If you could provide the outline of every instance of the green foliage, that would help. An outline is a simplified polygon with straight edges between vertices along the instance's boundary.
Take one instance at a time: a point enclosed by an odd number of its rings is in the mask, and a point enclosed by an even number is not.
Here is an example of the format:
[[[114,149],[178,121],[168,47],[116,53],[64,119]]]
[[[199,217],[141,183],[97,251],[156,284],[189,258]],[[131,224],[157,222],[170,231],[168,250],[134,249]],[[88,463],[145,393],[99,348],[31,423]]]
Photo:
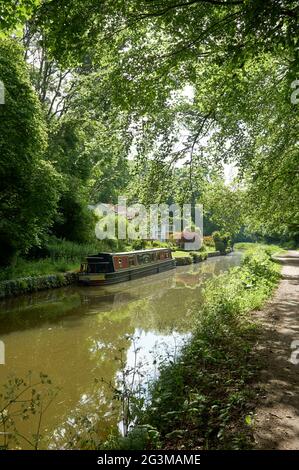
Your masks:
[[[30,293],[30,285],[35,291],[34,278],[50,274],[63,273],[70,271],[78,271],[82,262],[88,255],[97,253],[103,251],[125,251],[132,250],[132,246],[125,244],[125,241],[109,240],[96,241],[91,243],[80,244],[66,240],[61,239],[54,237],[50,237],[42,246],[30,251],[26,259],[18,257],[14,265],[0,268],[0,281],[12,280],[16,280],[16,289],[18,289],[18,284],[17,280],[20,278],[30,278],[29,287],[25,291]]]
[[[58,211],[53,229],[56,236],[81,243],[89,242],[93,235],[95,222],[92,212],[87,209],[88,204],[101,202],[112,203],[117,203],[117,195],[126,184],[128,176],[127,154],[131,140],[127,127],[127,115],[111,105],[108,96],[108,85],[103,70],[85,75],[76,74],[72,81],[72,85],[75,91],[66,97],[67,105],[67,110],[60,119],[53,119],[50,128],[48,157],[63,176],[64,185],[61,194]]]
[[[192,252],[188,253],[192,256],[193,259],[193,262],[196,263],[201,262],[207,259],[208,255],[209,254],[205,251],[202,251],[198,252]]]
[[[215,248],[215,245],[214,240],[212,236],[204,236],[203,239],[204,246],[206,246],[208,248]]]
[[[235,249],[237,250],[241,250],[245,252],[245,254],[252,255],[259,249],[263,250],[270,256],[281,253],[286,253],[286,250],[281,247],[277,245],[272,245],[257,243],[244,242],[240,242],[235,244]]]
[[[42,256],[47,256],[53,261],[64,260],[70,262],[79,262],[83,260],[87,255],[94,254],[100,251],[104,251],[107,249],[104,242],[95,241],[94,243],[84,244],[80,244],[65,240],[54,237],[50,237],[45,244],[42,250]]]
[[[133,240],[131,244],[132,248],[132,250],[142,250],[146,248],[147,247],[147,243],[146,240],[140,239],[136,239],[138,240]]]
[[[165,2],[109,1],[100,9],[95,8],[96,0],[73,0],[68,3],[68,26],[57,2],[45,2],[39,10],[35,23],[46,33],[49,51],[62,63],[67,64],[87,62],[107,71],[110,104],[119,106],[131,115],[135,133],[135,147],[138,158],[136,189],[143,200],[165,198],[172,194],[173,164],[182,159],[184,165],[180,196],[191,200],[202,192],[202,182],[197,177],[203,167],[208,167],[207,159],[215,163],[232,161],[238,166],[239,175],[246,187],[247,212],[251,231],[296,236],[299,230],[298,213],[298,150],[297,146],[298,126],[297,110],[290,100],[290,85],[297,76],[298,66],[297,28],[298,14],[297,2],[280,0],[273,2],[254,1],[232,2],[195,1],[182,3]],[[221,219],[235,225],[239,217],[231,217],[233,205],[227,204],[225,209],[230,213]],[[191,98],[183,97],[186,87],[192,88]],[[223,214],[215,207],[216,219]],[[289,181],[293,181],[293,190],[289,190]],[[187,130],[182,140],[182,129]],[[219,226],[226,231],[230,228]]]
[[[23,24],[32,14],[35,8],[40,2],[40,0],[20,0],[16,3],[9,2],[5,0],[1,0],[0,5],[0,19],[1,31],[6,30],[8,31],[18,26]]]
[[[208,256],[208,252],[202,246],[202,249],[198,251],[193,251],[189,252],[177,250],[172,253],[173,257],[176,261],[176,266],[188,265],[193,263],[197,263],[206,260]]]
[[[199,57],[204,60],[206,50],[210,51],[206,60],[213,60],[221,64],[228,62],[236,67],[247,59],[265,51],[277,54],[286,49],[293,60],[297,50],[296,46],[297,4],[295,0],[287,2],[280,0],[274,2],[218,2],[199,0],[191,2],[175,3],[171,0],[160,2],[141,2],[137,0],[128,0],[125,5],[121,0],[106,2],[101,9],[97,9],[97,0],[69,0],[68,5],[68,25],[64,20],[60,5],[55,2],[44,2],[37,15],[37,20],[47,34],[50,51],[62,62],[67,63],[79,61],[88,54],[94,57],[103,56],[108,53],[107,42],[111,46],[110,58],[118,55],[124,59],[119,64],[120,72],[124,72],[126,67],[135,80],[130,84],[119,83],[120,90],[126,86],[131,86],[136,93],[142,84],[137,74],[156,76],[157,71],[164,70],[165,74],[171,70],[182,78],[193,74]],[[186,64],[186,70],[180,70],[180,63]],[[130,45],[128,52],[119,46]],[[163,61],[157,59],[163,51]],[[168,87],[171,76],[167,82],[163,77]],[[147,94],[151,97],[151,87]]]
[[[213,222],[219,229],[221,231],[230,233],[231,237],[234,238],[240,230],[244,222],[244,211],[243,206],[244,192],[237,188],[231,188],[225,184],[223,180],[218,179],[213,181],[208,185],[206,185],[205,190],[202,195],[200,201],[203,205],[204,212],[211,222]]]
[[[152,448],[157,449],[159,448],[159,434],[155,428],[153,428],[149,425],[140,426],[136,426],[131,430],[129,432],[127,436],[120,436],[114,437],[109,440],[101,446],[101,450],[107,449],[111,450],[141,450],[148,449]]]
[[[162,242],[158,240],[155,240],[151,242],[151,246],[154,248],[170,248],[172,247],[172,243],[166,242]]]
[[[77,275],[73,272],[65,272],[69,269],[78,268],[78,265],[74,265],[63,261],[52,263],[47,259],[32,266],[27,265],[23,271],[19,276],[27,276],[25,277],[20,277],[14,272],[12,273],[13,279],[0,280],[0,298],[10,297],[23,294],[30,293],[42,290],[62,287],[77,282]],[[4,274],[8,278],[10,274],[1,272],[1,278]],[[54,273],[45,275],[46,272]]]
[[[31,41],[41,60],[30,60],[31,75],[48,118],[49,148],[47,154],[49,164],[34,173],[26,163],[26,168],[42,186],[31,202],[17,200],[24,194],[24,182],[14,178],[18,194],[13,194],[10,213],[4,211],[2,245],[7,258],[12,258],[16,251],[38,243],[52,221],[55,210],[55,184],[48,184],[54,168],[62,177],[63,189],[59,190],[60,206],[55,221],[54,234],[78,241],[88,241],[92,225],[85,210],[86,202],[115,201],[119,192],[126,188],[131,199],[147,203],[166,201],[193,202],[203,199],[210,233],[214,228],[230,233],[233,238],[245,219],[251,232],[295,237],[299,234],[298,209],[298,122],[296,108],[290,101],[290,83],[296,78],[298,53],[296,30],[298,11],[296,1],[254,2],[208,2],[201,0],[177,4],[170,0],[164,2],[108,1],[97,9],[97,0],[71,0],[67,2],[68,18],[67,25],[61,2],[37,2],[33,0],[22,0],[13,8],[5,1],[1,7],[1,20],[6,31],[32,15],[26,26],[23,40],[28,58]],[[238,168],[242,186],[230,188],[214,177],[223,174],[222,162],[233,162]],[[28,208],[24,220],[40,208],[32,223],[24,227],[22,240],[13,240],[8,234],[21,232],[12,222],[11,212],[21,213],[20,206]],[[37,198],[45,186],[53,204],[45,197]],[[10,144],[21,141],[19,136],[9,136]],[[136,162],[127,164],[128,154],[136,156]],[[20,129],[19,123],[12,123],[9,129]],[[180,159],[183,165],[174,167]],[[23,111],[21,102],[16,106]],[[26,129],[33,129],[27,122]],[[289,190],[290,180],[294,187]]]
[[[67,189],[62,194],[59,201],[57,212],[51,232],[59,238],[64,238],[73,242],[84,244],[89,242],[95,238],[94,230],[96,222],[96,218],[93,212],[88,207],[87,200],[80,193],[80,189],[74,188],[73,183],[69,180]]]
[[[298,247],[298,243],[294,240],[289,240],[291,241],[284,242],[282,245],[285,250],[293,250],[297,248]]]
[[[224,255],[228,252],[230,251],[231,243],[231,238],[229,234],[227,233],[221,233],[217,231],[212,234],[215,246],[216,251],[218,251],[222,254]]]
[[[203,304],[198,310],[196,326],[192,338],[184,348],[175,362],[162,367],[160,377],[153,385],[151,392],[151,402],[146,411],[141,422],[149,424],[159,433],[162,447],[192,449],[200,447],[206,449],[228,449],[247,448],[250,444],[250,427],[248,423],[250,404],[254,398],[254,393],[250,386],[255,370],[256,365],[251,355],[256,336],[256,327],[248,313],[253,309],[260,308],[276,286],[279,278],[279,268],[271,260],[263,247],[256,246],[250,256],[246,256],[242,266],[209,281],[206,285]]]
[[[81,245],[70,242],[57,239],[51,239],[42,249],[42,259],[34,260],[27,260],[19,257],[14,265],[0,269],[0,280],[15,280],[24,277],[34,277],[79,269],[81,261],[82,262],[88,254],[93,254],[99,251],[100,245],[94,244]]]
[[[0,170],[1,188],[0,211],[0,241],[1,247],[0,264],[6,264],[10,262],[18,250],[24,252],[34,244],[39,244],[46,230],[52,222],[58,199],[59,177],[51,164],[43,159],[47,143],[46,128],[40,105],[30,83],[27,70],[22,57],[22,52],[14,39],[0,40],[0,77],[5,86],[5,104],[0,105]]]
[[[186,251],[181,251],[177,250],[179,251],[174,251],[172,254],[174,259],[176,260],[176,265],[179,266],[189,265],[192,264],[193,260],[191,254],[184,252]]]

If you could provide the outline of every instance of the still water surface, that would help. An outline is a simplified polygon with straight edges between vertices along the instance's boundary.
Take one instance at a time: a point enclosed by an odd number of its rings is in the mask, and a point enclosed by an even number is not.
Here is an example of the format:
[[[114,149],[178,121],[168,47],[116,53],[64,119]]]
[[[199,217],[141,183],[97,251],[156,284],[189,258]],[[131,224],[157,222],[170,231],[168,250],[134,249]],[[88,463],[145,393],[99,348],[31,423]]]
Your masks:
[[[204,263],[179,267],[174,270],[137,280],[112,286],[98,287],[71,287],[46,291],[4,301],[0,305],[0,339],[5,343],[6,365],[0,365],[0,388],[10,374],[25,377],[29,370],[48,374],[54,385],[60,388],[59,394],[44,415],[42,423],[43,447],[61,447],[67,438],[65,434],[66,423],[72,426],[75,416],[97,416],[99,436],[105,438],[118,421],[109,382],[114,383],[120,368],[120,353],[128,366],[135,360],[133,336],[141,349],[138,358],[144,365],[147,375],[153,376],[157,373],[154,359],[175,353],[192,328],[192,305],[201,303],[203,286],[206,280],[240,263],[241,257],[240,253],[233,253],[225,257],[210,258]],[[29,436],[34,430],[35,423],[30,420],[20,424],[22,433]],[[28,448],[27,444],[22,441],[22,448]],[[95,383],[95,379],[100,379],[100,383]]]

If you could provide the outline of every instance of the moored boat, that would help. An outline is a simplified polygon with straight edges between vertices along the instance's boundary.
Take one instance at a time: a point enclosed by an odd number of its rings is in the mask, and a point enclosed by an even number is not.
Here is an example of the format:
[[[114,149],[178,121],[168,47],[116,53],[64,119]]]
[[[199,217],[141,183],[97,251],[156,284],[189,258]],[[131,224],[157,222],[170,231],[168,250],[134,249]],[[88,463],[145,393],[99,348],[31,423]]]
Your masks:
[[[82,264],[79,276],[79,283],[85,285],[104,285],[117,283],[131,280],[169,270],[175,268],[176,264],[172,256],[171,250],[167,248],[158,248],[156,249],[151,249],[118,253],[100,253],[96,255],[91,255],[86,258],[86,262]]]

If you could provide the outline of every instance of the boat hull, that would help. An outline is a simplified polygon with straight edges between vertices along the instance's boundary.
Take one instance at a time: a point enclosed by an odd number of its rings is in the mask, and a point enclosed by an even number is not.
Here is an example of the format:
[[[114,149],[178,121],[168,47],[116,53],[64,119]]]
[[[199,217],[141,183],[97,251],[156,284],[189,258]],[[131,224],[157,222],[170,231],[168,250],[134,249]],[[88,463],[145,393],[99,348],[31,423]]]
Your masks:
[[[153,264],[145,265],[128,270],[121,271],[102,274],[98,273],[80,274],[79,277],[79,283],[86,286],[105,285],[114,284],[122,282],[126,282],[132,280],[166,271],[175,268],[176,264],[174,259],[170,259],[166,261]]]

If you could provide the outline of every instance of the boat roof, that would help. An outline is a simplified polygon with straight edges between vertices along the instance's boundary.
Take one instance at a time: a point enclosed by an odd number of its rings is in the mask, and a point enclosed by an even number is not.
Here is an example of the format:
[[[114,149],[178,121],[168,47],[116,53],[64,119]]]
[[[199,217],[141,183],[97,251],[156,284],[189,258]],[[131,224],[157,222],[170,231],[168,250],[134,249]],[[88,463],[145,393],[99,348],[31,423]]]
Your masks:
[[[148,249],[132,251],[120,252],[101,252],[95,255],[91,255],[87,256],[88,258],[91,257],[97,257],[103,255],[109,255],[113,256],[124,255],[128,255],[144,253],[150,252],[154,252],[166,250],[170,250],[170,248],[155,248],[151,249]]]

